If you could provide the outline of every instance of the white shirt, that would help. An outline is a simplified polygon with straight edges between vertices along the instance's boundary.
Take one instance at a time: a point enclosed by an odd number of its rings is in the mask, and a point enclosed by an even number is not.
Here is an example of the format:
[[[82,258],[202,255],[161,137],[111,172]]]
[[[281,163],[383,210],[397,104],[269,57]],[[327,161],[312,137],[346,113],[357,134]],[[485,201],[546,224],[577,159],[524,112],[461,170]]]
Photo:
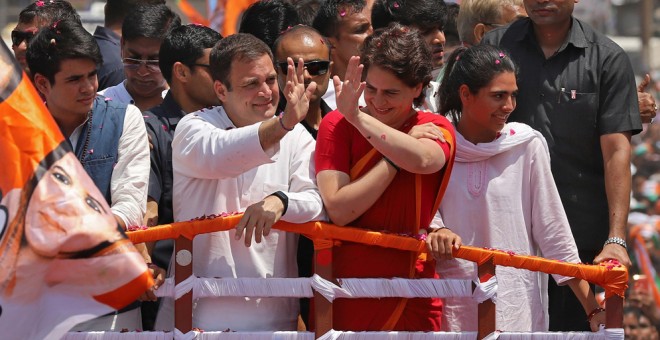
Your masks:
[[[258,135],[259,123],[239,128],[235,128],[222,106],[190,113],[179,122],[172,143],[172,152],[174,176],[173,191],[173,211],[175,221],[185,221],[199,216],[229,212],[241,212],[276,191],[283,191],[289,197],[288,208],[282,220],[298,223],[321,219],[323,215],[323,206],[315,181],[315,173],[312,159],[316,143],[302,125],[298,124],[274,147],[266,151],[262,149]],[[251,248],[246,247],[243,240],[234,240],[235,230],[199,235],[194,240],[194,252],[193,273],[201,277],[297,277],[297,235],[273,229],[258,245],[253,239]],[[193,326],[207,330],[268,331],[297,329],[298,299],[284,298],[212,298],[197,300],[193,315]]]
[[[573,263],[579,263],[577,248],[551,172],[548,148],[541,134],[526,125],[518,123],[508,123],[495,141],[475,145],[464,139],[460,133],[456,132],[457,146],[456,161],[439,211],[444,224],[461,237],[464,244],[505,250],[524,255],[541,255],[547,258]],[[505,331],[548,331],[547,304],[547,274],[497,265],[496,274],[498,285],[496,311],[496,328]],[[443,330],[454,331],[477,331],[477,303],[470,299],[460,298],[445,298],[443,308]],[[465,260],[455,259],[437,262],[436,270],[444,279],[477,279],[477,264]],[[553,274],[556,281],[561,284],[570,278]]]
[[[108,87],[97,93],[107,97],[105,98],[110,98],[119,102],[129,104],[133,104],[135,103],[132,97],[128,92],[125,86],[126,79],[120,83],[114,86]],[[167,95],[168,89],[161,92],[163,98]]]
[[[146,213],[146,207],[150,167],[150,152],[145,124],[140,110],[136,106],[128,104],[126,111],[123,127],[118,146],[118,159],[112,173],[110,188],[111,200],[110,204],[112,213],[121,218],[127,227],[143,225],[143,219]],[[81,132],[86,121],[73,131],[69,139],[74,150]]]
[[[439,91],[440,83],[434,81],[430,81],[429,85],[427,86],[425,96],[426,94],[424,103],[420,106],[415,109],[422,111],[426,111],[434,113],[438,113],[439,111],[438,101],[439,97]]]
[[[329,84],[325,93],[322,97],[328,107],[332,109],[332,110],[336,110],[337,108],[336,100],[335,89],[332,77],[329,78]],[[360,97],[358,101],[358,107],[362,107],[366,106],[366,102],[364,98],[364,91]]]

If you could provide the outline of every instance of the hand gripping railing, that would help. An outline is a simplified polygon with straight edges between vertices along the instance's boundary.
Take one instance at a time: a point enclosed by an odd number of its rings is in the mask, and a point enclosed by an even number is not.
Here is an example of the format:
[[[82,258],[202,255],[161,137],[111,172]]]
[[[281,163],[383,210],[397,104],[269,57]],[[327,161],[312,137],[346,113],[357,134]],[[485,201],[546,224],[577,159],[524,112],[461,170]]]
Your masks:
[[[531,256],[525,256],[499,250],[463,246],[454,252],[454,256],[478,263],[479,280],[484,283],[495,274],[495,265],[507,266],[583,279],[600,286],[604,288],[607,302],[606,321],[606,328],[622,328],[623,297],[627,286],[628,276],[626,267],[613,263],[606,263],[598,265],[573,264]],[[315,273],[324,279],[332,282],[332,247],[335,241],[348,241],[422,253],[426,252],[425,243],[414,238],[370,231],[356,228],[342,227],[320,222],[311,222],[303,224],[296,224],[280,221],[273,226],[277,229],[302,234],[314,240],[315,250]],[[177,286],[192,276],[192,239],[199,234],[233,229],[240,219],[240,214],[222,217],[205,218],[159,226],[126,233],[133,243],[138,243],[169,239],[175,239],[175,282]],[[192,328],[192,290],[175,300],[175,328],[182,333],[188,333]],[[315,299],[316,338],[332,333],[332,308],[331,301],[324,298]],[[478,338],[482,339],[495,331],[495,305],[490,299],[479,304],[478,315],[479,319]],[[314,290],[314,297],[321,297],[320,291]]]

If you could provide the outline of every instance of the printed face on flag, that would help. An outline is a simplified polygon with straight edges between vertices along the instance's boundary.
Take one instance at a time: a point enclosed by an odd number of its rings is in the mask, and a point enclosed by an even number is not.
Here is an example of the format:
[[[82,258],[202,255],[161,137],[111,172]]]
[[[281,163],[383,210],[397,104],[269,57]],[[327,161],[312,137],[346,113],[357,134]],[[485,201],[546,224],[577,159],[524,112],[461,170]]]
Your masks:
[[[79,162],[34,88],[13,58],[5,44],[0,42],[0,69],[9,71],[0,73],[0,177],[0,299],[0,326],[3,338],[20,339],[60,338],[72,327],[79,323],[123,307],[131,303],[153,284],[144,260],[119,229],[108,204]]]

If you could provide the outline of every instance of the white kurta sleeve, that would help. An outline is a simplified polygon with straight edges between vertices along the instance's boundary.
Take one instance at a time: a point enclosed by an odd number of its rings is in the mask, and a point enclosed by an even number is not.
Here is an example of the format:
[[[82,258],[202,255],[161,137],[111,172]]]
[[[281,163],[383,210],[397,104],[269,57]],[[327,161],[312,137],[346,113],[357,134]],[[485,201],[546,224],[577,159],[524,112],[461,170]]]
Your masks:
[[[290,178],[289,191],[285,193],[289,198],[289,203],[287,211],[281,220],[296,223],[303,223],[314,220],[325,220],[322,200],[316,184],[315,169],[313,160],[315,148],[315,142],[311,135],[298,124],[294,131],[289,133],[295,134],[289,137],[288,142],[293,144],[292,153],[293,153],[290,165]]]
[[[173,170],[191,178],[212,179],[235,177],[251,169],[260,165],[273,162],[279,153],[279,147],[274,152],[274,157],[269,156],[261,147],[258,132],[261,122],[240,128],[225,129],[219,128],[193,113],[180,121],[175,132],[172,143]]]
[[[113,170],[111,180],[111,209],[113,213],[123,220],[126,226],[135,226],[142,225],[146,210],[146,206],[150,166],[150,154],[146,129],[140,110],[135,106],[128,104],[124,120],[123,131],[118,143],[118,160]]]
[[[543,257],[573,263],[580,262],[576,244],[571,231],[570,226],[551,172],[550,160],[546,144],[538,137],[529,144],[529,152],[533,154],[532,161],[530,165],[530,186],[532,190],[531,204],[532,208],[532,234],[542,253]],[[556,275],[553,275],[558,285],[572,278]]]
[[[440,209],[438,209],[435,213],[435,214],[428,228],[429,233],[434,230],[440,229],[443,228],[448,228],[444,223],[442,216],[440,213]]]

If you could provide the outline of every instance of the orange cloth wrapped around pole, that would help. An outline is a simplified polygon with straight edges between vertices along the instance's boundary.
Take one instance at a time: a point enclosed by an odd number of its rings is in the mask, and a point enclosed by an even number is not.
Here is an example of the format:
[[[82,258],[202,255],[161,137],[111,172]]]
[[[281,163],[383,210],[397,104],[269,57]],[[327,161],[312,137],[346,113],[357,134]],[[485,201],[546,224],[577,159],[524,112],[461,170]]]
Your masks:
[[[519,255],[501,250],[486,249],[467,246],[463,246],[458,250],[454,250],[454,256],[481,264],[493,257],[495,265],[507,266],[584,279],[604,288],[606,293],[606,298],[615,295],[623,297],[628,284],[628,272],[625,266],[615,263],[602,263],[598,265],[574,264],[533,256]],[[425,242],[411,237],[388,234],[356,228],[337,226],[332,224],[320,222],[310,222],[303,224],[297,224],[281,221],[272,226],[277,229],[302,234],[315,240],[347,241],[416,252],[426,252]],[[240,221],[241,215],[236,214],[224,217],[206,218],[185,222],[180,222],[148,228],[127,233],[130,239],[135,243],[154,241],[162,239],[172,239],[182,236],[191,239],[198,234],[232,229]],[[328,247],[333,242],[317,242]]]
[[[153,282],[144,260],[121,232],[103,196],[85,172],[37,92],[4,43],[0,42],[0,188],[0,324],[3,339],[59,339],[76,324],[124,307],[140,296]]]

